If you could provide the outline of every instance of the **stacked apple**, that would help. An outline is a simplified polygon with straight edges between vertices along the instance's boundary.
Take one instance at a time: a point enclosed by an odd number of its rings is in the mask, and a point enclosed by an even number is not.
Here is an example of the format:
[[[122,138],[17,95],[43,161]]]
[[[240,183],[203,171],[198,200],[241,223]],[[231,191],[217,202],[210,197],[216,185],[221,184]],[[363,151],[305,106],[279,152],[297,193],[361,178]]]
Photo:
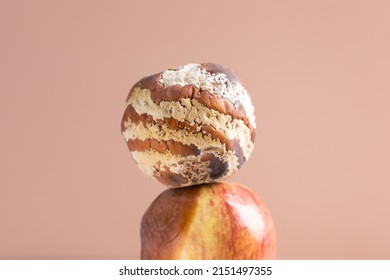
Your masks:
[[[144,214],[141,225],[141,259],[271,259],[275,257],[276,247],[275,230],[271,216],[265,204],[248,188],[239,184],[220,182],[236,173],[250,156],[254,148],[255,126],[254,110],[250,97],[238,78],[232,71],[220,65],[209,63],[191,64],[171,69],[143,78],[132,87],[127,99],[127,107],[123,116],[121,129],[134,161],[143,172],[170,188],[158,196]]]

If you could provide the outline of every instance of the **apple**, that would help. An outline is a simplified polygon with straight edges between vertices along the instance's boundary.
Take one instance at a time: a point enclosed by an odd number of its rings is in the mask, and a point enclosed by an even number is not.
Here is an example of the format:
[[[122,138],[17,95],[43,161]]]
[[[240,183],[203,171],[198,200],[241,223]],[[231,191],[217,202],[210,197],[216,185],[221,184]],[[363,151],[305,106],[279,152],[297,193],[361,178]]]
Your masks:
[[[153,202],[143,216],[141,226],[141,259],[152,259],[156,260],[165,259],[175,260],[180,259],[201,259],[205,260],[220,259],[239,259],[243,260],[270,259],[275,258],[276,248],[276,238],[274,225],[269,210],[260,198],[250,189],[242,185],[222,182],[218,182],[183,188],[169,189],[160,194]]]

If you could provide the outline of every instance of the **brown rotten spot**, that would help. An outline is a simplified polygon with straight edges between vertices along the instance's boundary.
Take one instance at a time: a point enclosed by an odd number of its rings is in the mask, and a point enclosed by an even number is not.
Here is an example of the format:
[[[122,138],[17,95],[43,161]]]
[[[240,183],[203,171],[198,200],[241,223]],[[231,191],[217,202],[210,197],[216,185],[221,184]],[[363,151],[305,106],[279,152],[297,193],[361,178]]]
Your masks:
[[[132,139],[128,140],[127,144],[130,151],[138,151],[142,152],[143,151],[152,150],[156,151],[160,153],[165,153],[169,152],[173,155],[187,156],[192,155],[196,156],[200,154],[200,150],[193,144],[189,145],[183,144],[179,142],[173,140],[163,141],[159,141],[155,139],[151,138],[152,139],[139,140],[141,139]]]
[[[160,169],[153,175],[155,179],[157,179],[160,183],[174,187],[180,187],[180,186],[188,184],[188,179],[184,176],[183,175],[171,172],[168,167],[165,167]]]

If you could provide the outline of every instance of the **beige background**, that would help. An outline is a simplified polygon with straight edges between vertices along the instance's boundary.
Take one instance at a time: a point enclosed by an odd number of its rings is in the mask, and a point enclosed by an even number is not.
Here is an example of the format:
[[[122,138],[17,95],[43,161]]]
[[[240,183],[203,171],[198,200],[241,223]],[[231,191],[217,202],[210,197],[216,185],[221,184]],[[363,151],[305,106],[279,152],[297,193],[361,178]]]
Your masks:
[[[132,161],[120,132],[120,123],[128,90],[142,76],[190,62],[216,62],[232,68],[237,72],[252,95],[255,104],[258,126],[255,153],[238,174],[229,180],[251,186],[268,205],[278,229],[278,259],[390,259],[390,171],[390,109],[390,1],[198,1],[192,4],[186,1],[16,1],[0,2],[0,253],[0,259],[121,259],[138,258],[140,249],[139,224],[143,213],[155,197],[166,188],[143,176]]]

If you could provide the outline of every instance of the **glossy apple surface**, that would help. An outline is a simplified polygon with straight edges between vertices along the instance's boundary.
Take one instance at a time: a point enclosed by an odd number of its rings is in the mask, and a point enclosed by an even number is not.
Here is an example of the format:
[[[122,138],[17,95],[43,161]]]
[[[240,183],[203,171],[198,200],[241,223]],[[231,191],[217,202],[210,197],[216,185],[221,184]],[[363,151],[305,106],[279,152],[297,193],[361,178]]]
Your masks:
[[[244,260],[263,259],[275,259],[276,245],[275,228],[269,210],[259,197],[250,189],[242,185],[220,182],[184,188],[166,190],[156,198],[144,215],[141,224],[141,259],[202,259],[206,260],[215,259],[240,259]]]

